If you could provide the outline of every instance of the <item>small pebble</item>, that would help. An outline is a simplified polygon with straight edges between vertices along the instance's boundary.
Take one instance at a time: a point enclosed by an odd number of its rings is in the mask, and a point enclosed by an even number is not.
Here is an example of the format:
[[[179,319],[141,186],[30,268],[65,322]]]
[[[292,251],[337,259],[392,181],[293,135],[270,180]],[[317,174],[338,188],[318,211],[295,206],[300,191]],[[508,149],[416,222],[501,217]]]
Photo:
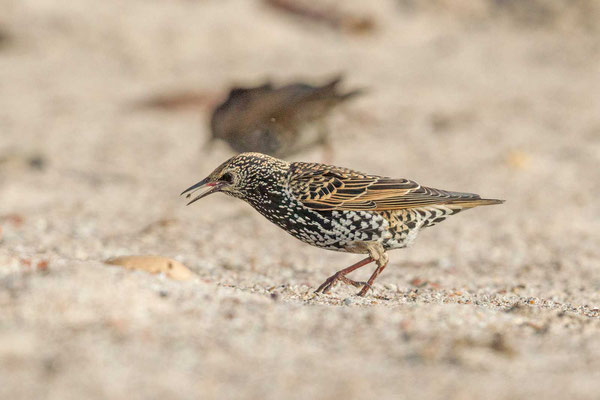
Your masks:
[[[343,300],[343,303],[348,306],[352,304],[353,302],[353,300],[349,297],[348,297]]]

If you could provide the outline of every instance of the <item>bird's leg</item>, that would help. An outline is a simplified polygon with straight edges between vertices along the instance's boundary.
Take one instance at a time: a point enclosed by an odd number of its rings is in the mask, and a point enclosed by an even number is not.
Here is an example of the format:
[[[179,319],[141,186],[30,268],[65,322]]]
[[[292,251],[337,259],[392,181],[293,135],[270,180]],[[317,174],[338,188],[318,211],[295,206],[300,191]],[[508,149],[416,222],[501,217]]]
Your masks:
[[[337,281],[341,281],[347,284],[350,284],[356,287],[363,285],[368,285],[368,283],[355,281],[348,278],[345,275],[355,270],[368,264],[374,260],[371,256],[364,259],[349,267],[343,269],[337,272],[320,285],[315,291],[315,293],[324,293],[328,291]]]
[[[360,291],[357,295],[363,297],[371,287],[374,281],[380,273],[384,270],[388,263],[389,257],[387,253],[380,247],[374,248],[370,248],[371,259],[372,257],[377,264],[377,267],[372,274],[367,282]]]

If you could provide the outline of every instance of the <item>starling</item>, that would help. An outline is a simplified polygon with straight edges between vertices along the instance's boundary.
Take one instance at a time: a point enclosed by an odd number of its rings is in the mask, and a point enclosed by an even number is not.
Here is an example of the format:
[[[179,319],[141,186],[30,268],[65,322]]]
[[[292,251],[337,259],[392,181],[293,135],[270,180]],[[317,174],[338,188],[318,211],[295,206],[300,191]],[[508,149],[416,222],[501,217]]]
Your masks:
[[[317,145],[328,145],[328,132],[325,125],[325,117],[337,105],[359,94],[361,89],[342,93],[337,89],[342,77],[338,77],[322,86],[312,86],[301,82],[277,88],[268,83],[257,87],[232,89],[226,101],[218,106],[213,112],[211,120],[212,141],[218,139],[225,141],[237,152],[260,152],[279,157],[284,157]]]
[[[385,251],[405,247],[412,243],[421,229],[435,225],[449,216],[466,209],[482,205],[501,204],[504,200],[484,199],[476,194],[446,191],[422,186],[413,181],[366,174],[345,168],[315,163],[289,162],[259,153],[243,153],[228,160],[213,171],[208,177],[182,192],[189,198],[196,193],[188,205],[212,193],[221,192],[244,200],[265,217],[298,239],[313,246],[336,251],[368,254],[366,258],[351,266],[339,271],[327,279],[316,291],[325,293],[338,281],[361,288],[358,296],[364,296],[376,278],[386,266],[389,258]],[[367,282],[358,282],[350,279],[345,275],[374,261],[377,266]]]

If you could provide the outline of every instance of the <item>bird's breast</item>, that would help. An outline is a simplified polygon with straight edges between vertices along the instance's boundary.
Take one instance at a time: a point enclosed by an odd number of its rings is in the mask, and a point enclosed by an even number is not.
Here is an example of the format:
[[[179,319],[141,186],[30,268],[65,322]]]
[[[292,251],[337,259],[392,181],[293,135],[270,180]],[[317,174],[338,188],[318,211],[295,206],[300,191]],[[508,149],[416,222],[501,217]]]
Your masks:
[[[416,238],[417,233],[423,225],[424,219],[416,210],[384,211],[358,210],[315,210],[305,206],[285,191],[267,191],[259,194],[249,202],[258,212],[296,238],[306,243],[319,247],[334,250],[345,251],[357,242],[379,242],[387,249],[406,247]]]

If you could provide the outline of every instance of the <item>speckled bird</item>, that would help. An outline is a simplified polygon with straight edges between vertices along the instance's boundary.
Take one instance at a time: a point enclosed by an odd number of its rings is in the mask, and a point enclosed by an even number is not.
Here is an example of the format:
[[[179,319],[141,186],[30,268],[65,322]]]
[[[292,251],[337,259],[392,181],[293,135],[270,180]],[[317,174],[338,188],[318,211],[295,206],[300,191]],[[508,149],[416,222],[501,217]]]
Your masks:
[[[228,160],[218,167],[207,177],[183,192],[191,200],[188,205],[212,193],[219,192],[244,200],[265,217],[298,239],[313,246],[336,251],[368,254],[366,258],[351,266],[336,272],[317,288],[316,292],[326,293],[339,281],[360,288],[359,296],[364,296],[388,262],[388,250],[406,247],[412,243],[421,229],[430,227],[463,210],[483,205],[501,204],[504,200],[482,199],[478,194],[447,191],[422,186],[411,180],[371,175],[345,168],[315,163],[289,162],[259,153],[243,153]],[[358,282],[350,279],[345,275],[374,261],[377,266],[367,282]]]
[[[361,93],[361,89],[343,92],[338,89],[342,77],[338,77],[321,86],[314,86],[303,83],[296,83],[276,88],[270,83],[255,87],[244,88],[238,87],[231,90],[227,99],[213,111],[210,124],[212,135],[210,143],[216,139],[222,140],[229,144],[234,151],[241,152],[256,151],[279,157],[285,157],[318,145],[328,145],[329,137],[325,119],[334,107]]]

